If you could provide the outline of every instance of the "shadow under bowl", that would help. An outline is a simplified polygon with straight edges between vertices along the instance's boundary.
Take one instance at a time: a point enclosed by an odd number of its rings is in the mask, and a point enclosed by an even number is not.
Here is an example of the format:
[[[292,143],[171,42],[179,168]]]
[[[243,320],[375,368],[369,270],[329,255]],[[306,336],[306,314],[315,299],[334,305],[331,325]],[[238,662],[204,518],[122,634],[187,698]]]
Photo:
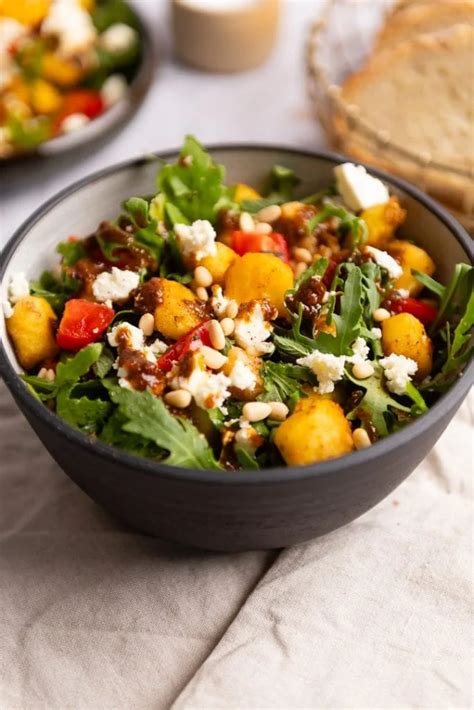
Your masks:
[[[466,396],[473,379],[474,363],[470,363],[457,381],[426,414],[402,430],[365,449],[337,459],[302,467],[284,467],[232,473],[178,468],[135,457],[94,440],[70,427],[31,395],[18,375],[21,371],[1,321],[0,371],[16,402],[49,452],[72,480],[110,512],[143,532],[187,545],[216,550],[244,550],[283,547],[325,534],[357,518],[386,497],[408,476],[432,448]],[[153,193],[158,163],[143,159],[114,166],[72,185],[45,204],[22,225],[5,248],[0,265],[3,297],[11,274],[23,270],[30,280],[55,263],[55,245],[70,234],[89,235],[101,220],[115,217],[124,198]],[[446,282],[458,261],[473,262],[472,244],[466,232],[442,207],[412,186],[381,171],[369,169],[388,184],[392,193],[398,196],[409,215],[399,234],[427,249],[438,265],[437,278]],[[333,167],[344,160],[341,156],[266,146],[229,145],[211,148],[212,157],[226,166],[228,182],[243,181],[259,187],[273,164],[281,164],[293,169],[302,180],[297,192],[302,195],[316,192],[333,182]],[[167,160],[176,158],[176,152],[159,156]]]

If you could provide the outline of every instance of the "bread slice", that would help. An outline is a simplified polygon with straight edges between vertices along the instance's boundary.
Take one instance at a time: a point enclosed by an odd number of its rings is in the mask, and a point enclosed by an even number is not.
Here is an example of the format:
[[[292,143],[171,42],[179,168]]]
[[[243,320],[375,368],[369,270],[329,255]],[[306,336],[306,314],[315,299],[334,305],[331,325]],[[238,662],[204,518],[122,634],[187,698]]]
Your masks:
[[[409,7],[419,6],[421,5],[434,3],[440,5],[446,3],[450,4],[453,0],[396,0],[388,12],[394,14]]]
[[[342,95],[346,102],[357,106],[361,117],[378,131],[383,131],[392,143],[436,162],[471,169],[474,162],[474,28],[467,25],[459,25],[445,32],[421,35],[374,55],[362,70],[352,75],[342,87]],[[344,118],[338,117],[335,128],[342,141],[350,130]]]
[[[468,24],[474,26],[474,0],[450,0],[450,2],[442,2],[436,1],[411,4],[399,10],[393,14],[389,15],[377,39],[376,51],[396,46],[401,42],[412,38],[421,33],[431,33],[448,29],[456,24]]]

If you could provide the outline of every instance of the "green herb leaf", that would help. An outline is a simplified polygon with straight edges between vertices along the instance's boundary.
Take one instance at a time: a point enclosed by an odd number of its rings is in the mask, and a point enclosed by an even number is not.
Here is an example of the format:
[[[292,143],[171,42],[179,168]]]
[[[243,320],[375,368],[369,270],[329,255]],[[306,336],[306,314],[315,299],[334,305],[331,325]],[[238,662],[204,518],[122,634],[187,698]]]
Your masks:
[[[340,219],[339,230],[341,233],[350,235],[351,249],[354,250],[366,242],[368,235],[368,229],[365,221],[343,207],[327,203],[320,212],[310,219],[307,225],[307,232],[310,236],[318,224],[325,221],[331,217],[336,217]]]
[[[147,391],[141,392],[128,390],[104,381],[112,400],[118,407],[119,411],[127,421],[122,427],[124,431],[138,435],[151,441],[159,447],[169,452],[165,462],[173,465],[193,468],[216,469],[220,468],[205,437],[199,432],[193,424],[186,419],[171,415],[162,400],[155,397]]]
[[[322,278],[326,271],[329,263],[327,258],[323,257],[313,262],[313,264],[300,275],[294,284],[294,288],[291,292],[296,292],[305,282],[314,276]]]
[[[56,401],[56,413],[71,425],[90,433],[97,431],[110,412],[112,406],[110,402],[99,399],[89,399],[88,397],[74,398],[70,397],[69,389],[65,387],[59,390]]]
[[[113,353],[108,347],[104,347],[99,357],[92,367],[95,375],[101,379],[107,376],[112,368],[115,359]]]
[[[438,282],[436,280],[424,273],[414,269],[412,269],[412,273],[419,282],[426,288],[435,294],[441,299],[443,298],[446,291],[446,287]]]
[[[100,440],[109,445],[118,447],[126,451],[131,454],[151,458],[162,458],[165,452],[153,442],[137,434],[127,432],[123,428],[128,420],[120,411],[115,410],[104,425],[99,435]]]
[[[32,294],[36,296],[41,297],[48,301],[56,313],[60,314],[64,307],[65,302],[81,289],[81,280],[71,278],[70,276],[63,272],[60,279],[56,279],[51,272],[45,270],[38,281],[34,281],[30,283],[30,289]]]
[[[66,385],[72,386],[84,375],[89,372],[91,368],[99,359],[102,353],[103,345],[99,343],[95,343],[87,346],[79,351],[75,355],[65,362],[59,363],[56,369],[56,378],[54,383],[58,389]]]
[[[73,266],[80,259],[86,256],[87,252],[83,241],[78,239],[79,240],[67,240],[58,244],[56,250],[63,258],[63,264],[66,266]]]
[[[346,369],[346,377],[359,388],[365,390],[365,394],[357,406],[347,415],[347,419],[350,421],[360,418],[363,422],[367,417],[375,428],[379,436],[387,436],[389,432],[387,426],[385,415],[391,413],[391,410],[398,410],[402,412],[410,413],[410,408],[402,405],[390,396],[383,386],[381,379],[381,368],[372,377],[362,380],[357,380]]]
[[[276,164],[271,171],[267,183],[267,190],[268,194],[265,197],[253,200],[246,199],[241,202],[240,207],[242,211],[247,211],[253,214],[268,206],[277,204],[278,205],[288,201],[292,198],[294,187],[299,184],[300,180],[291,169]]]
[[[264,384],[264,391],[258,398],[263,401],[276,401],[285,402],[297,392],[301,398],[303,391],[303,383],[317,384],[313,374],[308,368],[287,363],[275,363],[267,360],[263,365],[261,371]]]
[[[253,455],[245,448],[239,446],[235,446],[234,449],[237,459],[242,469],[250,470],[254,470],[261,469],[256,459],[255,454]]]

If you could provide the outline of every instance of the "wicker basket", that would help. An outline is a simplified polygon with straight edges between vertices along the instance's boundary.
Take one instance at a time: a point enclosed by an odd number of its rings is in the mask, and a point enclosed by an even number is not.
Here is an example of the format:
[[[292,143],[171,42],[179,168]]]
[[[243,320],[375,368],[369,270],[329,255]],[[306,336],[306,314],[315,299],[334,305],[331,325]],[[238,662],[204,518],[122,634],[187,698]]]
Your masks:
[[[306,62],[309,93],[315,113],[322,125],[331,146],[355,158],[375,165],[411,181],[447,206],[469,231],[474,234],[474,170],[435,162],[430,155],[412,151],[409,147],[396,144],[383,127],[372,124],[367,116],[362,116],[357,106],[346,102],[342,96],[341,85],[347,76],[359,69],[371,51],[377,33],[391,4],[391,0],[326,0],[322,12],[311,28],[306,48]]]

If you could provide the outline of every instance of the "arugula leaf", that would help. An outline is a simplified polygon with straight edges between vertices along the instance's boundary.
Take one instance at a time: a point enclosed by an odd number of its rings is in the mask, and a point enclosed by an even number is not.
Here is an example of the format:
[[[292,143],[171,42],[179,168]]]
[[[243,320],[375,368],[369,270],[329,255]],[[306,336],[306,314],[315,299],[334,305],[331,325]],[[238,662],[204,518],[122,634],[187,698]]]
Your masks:
[[[104,425],[99,435],[100,440],[109,445],[118,447],[132,454],[149,458],[163,458],[163,450],[151,441],[139,435],[124,431],[123,427],[128,421],[126,417],[119,411],[115,410]]]
[[[240,446],[235,446],[234,449],[237,459],[239,463],[243,469],[254,470],[261,469],[255,456],[250,453],[247,449]]]
[[[338,206],[327,202],[320,212],[310,219],[307,225],[307,231],[308,235],[312,234],[317,225],[331,217],[338,217],[340,221],[338,229],[343,233],[349,233],[351,240],[351,249],[354,250],[366,242],[368,235],[368,229],[365,221],[343,207]]]
[[[305,282],[314,276],[322,278],[326,271],[329,263],[327,258],[323,257],[315,261],[314,261],[312,265],[304,271],[302,273],[297,279],[291,292],[293,293],[297,291]]]
[[[39,116],[32,119],[19,119],[16,115],[8,114],[6,124],[10,140],[15,147],[25,150],[31,150],[35,148],[50,137],[51,127],[51,120],[43,116]]]
[[[45,401],[52,399],[56,393],[56,388],[54,382],[51,382],[43,378],[33,375],[22,374],[21,378],[38,397],[40,400]]]
[[[59,416],[72,425],[82,429],[88,432],[95,432],[110,412],[112,406],[110,402],[99,399],[89,399],[88,397],[72,398],[68,389],[64,387],[59,390],[56,400],[56,412]]]
[[[56,369],[56,377],[54,383],[58,389],[66,385],[71,386],[77,382],[81,376],[85,375],[95,363],[99,360],[103,347],[101,343],[95,343],[87,346],[82,349],[75,355],[65,362],[59,363]]]
[[[99,357],[92,367],[95,375],[101,379],[107,376],[112,368],[115,359],[113,353],[108,347],[104,347]]]
[[[134,241],[147,249],[152,255],[156,259],[157,263],[161,262],[165,246],[165,240],[157,231],[158,221],[150,216],[150,205],[148,201],[142,198],[136,197],[132,197],[123,204],[137,230],[133,236]]]
[[[333,318],[336,324],[337,334],[335,338],[339,355],[350,354],[350,346],[358,336],[360,331],[362,314],[363,310],[362,305],[362,273],[359,267],[348,263],[344,265],[348,271],[348,275],[344,283],[344,288],[340,303],[340,314],[333,313]]]
[[[438,282],[434,279],[426,274],[415,269],[412,269],[411,271],[413,275],[424,287],[431,291],[435,294],[441,299],[443,298],[446,291],[446,287]]]
[[[293,193],[293,189],[300,181],[293,170],[279,165],[274,165],[271,171],[268,180],[268,195],[262,198],[252,200],[247,198],[241,202],[240,207],[243,211],[247,211],[251,213],[255,213],[268,206],[277,204],[278,205],[288,201],[292,198]]]
[[[117,385],[104,381],[112,400],[118,407],[119,412],[127,419],[122,428],[125,432],[136,434],[151,441],[161,448],[169,452],[165,462],[172,465],[194,468],[216,469],[220,468],[206,439],[188,419],[172,416],[162,400],[155,397],[147,391],[140,392],[124,389]]]
[[[377,284],[380,283],[381,275],[380,267],[376,264],[372,262],[366,262],[360,266],[362,277],[361,285],[362,286],[365,305],[364,306],[364,318],[369,322],[371,321],[373,312],[380,306],[381,300],[381,294]]]
[[[38,281],[34,281],[30,283],[30,288],[32,294],[43,298],[48,301],[56,313],[60,314],[64,307],[65,302],[81,288],[81,280],[74,279],[62,271],[60,279],[55,278],[51,272],[45,270]]]
[[[198,219],[207,219],[214,224],[219,209],[223,204],[222,200],[228,196],[228,191],[223,182],[225,172],[223,166],[215,163],[210,156],[193,136],[187,135],[177,164],[163,166],[158,175],[157,180],[158,189],[165,195],[166,199],[165,209],[168,217],[172,223],[176,222],[175,215],[171,214],[168,208],[169,203],[186,218],[184,222],[193,222]]]
[[[63,258],[63,264],[66,266],[73,266],[80,259],[86,256],[87,252],[83,241],[78,239],[79,240],[68,240],[61,242],[57,245],[56,250]]]
[[[474,268],[464,263],[458,263],[455,268],[453,275],[442,296],[437,316],[430,329],[431,334],[435,332],[439,324],[445,319],[449,320],[458,310],[463,311],[472,292],[474,279]]]
[[[316,384],[315,377],[308,368],[287,363],[275,363],[267,360],[263,365],[261,372],[264,384],[264,392],[258,397],[262,401],[276,401],[285,402],[296,394],[297,392],[300,398],[303,394],[303,384],[306,383]]]
[[[354,383],[357,387],[365,390],[365,394],[355,408],[347,415],[347,419],[350,421],[360,418],[364,421],[364,415],[368,417],[375,428],[379,437],[387,436],[389,432],[387,426],[385,415],[390,413],[392,409],[410,413],[410,409],[393,399],[383,387],[381,379],[381,369],[371,377],[363,380],[358,380],[346,370],[346,375],[350,381]]]

